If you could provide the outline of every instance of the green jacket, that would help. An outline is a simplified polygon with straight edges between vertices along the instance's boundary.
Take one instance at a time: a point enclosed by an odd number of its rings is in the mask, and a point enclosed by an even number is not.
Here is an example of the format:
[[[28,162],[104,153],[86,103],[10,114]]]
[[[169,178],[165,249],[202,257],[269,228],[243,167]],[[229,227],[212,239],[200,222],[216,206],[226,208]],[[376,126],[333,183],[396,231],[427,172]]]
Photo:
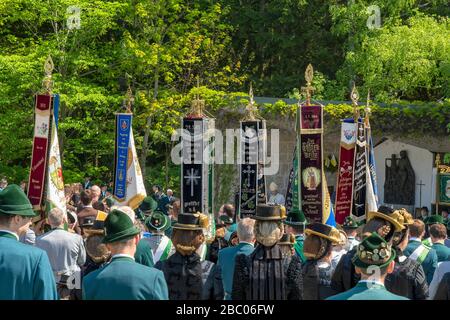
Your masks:
[[[111,262],[102,268],[92,272],[83,279],[83,300],[168,300],[168,288],[163,273],[155,268],[145,266],[137,263],[130,257],[119,256],[112,258]]]
[[[142,239],[138,242],[135,254],[135,261],[140,264],[150,267],[154,266],[152,249],[147,241],[143,241],[143,239]]]
[[[439,243],[435,243],[432,247],[436,252],[438,260],[438,262],[450,261],[450,248],[449,248],[443,244]]]
[[[401,296],[396,295],[388,291],[387,290],[384,285],[377,283],[372,283],[364,281],[360,281],[355,287],[349,290],[339,294],[330,297],[325,300],[409,300],[408,298]]]
[[[221,269],[222,275],[222,280],[223,286],[226,296],[226,300],[231,300],[232,288],[233,284],[233,280],[235,265],[235,259],[237,255],[241,254],[250,255],[254,251],[254,247],[250,244],[246,243],[239,243],[237,246],[224,248],[219,251],[217,265],[219,265]]]
[[[56,283],[48,257],[45,251],[35,247],[21,243],[17,239],[14,235],[6,232],[0,232],[0,300],[57,300],[58,296],[56,288]]]
[[[306,261],[306,257],[304,256],[303,247],[304,238],[302,235],[298,235],[297,237],[296,235],[296,241],[294,245],[294,249],[296,254],[300,259],[302,263],[305,263]]]
[[[427,280],[428,286],[431,282],[435,271],[436,270],[438,261],[436,252],[434,249],[430,248],[430,250],[426,257],[422,263],[422,266],[425,272]],[[421,246],[421,242],[416,240],[410,240],[407,246],[404,251],[404,255],[408,257],[417,249],[420,244]]]

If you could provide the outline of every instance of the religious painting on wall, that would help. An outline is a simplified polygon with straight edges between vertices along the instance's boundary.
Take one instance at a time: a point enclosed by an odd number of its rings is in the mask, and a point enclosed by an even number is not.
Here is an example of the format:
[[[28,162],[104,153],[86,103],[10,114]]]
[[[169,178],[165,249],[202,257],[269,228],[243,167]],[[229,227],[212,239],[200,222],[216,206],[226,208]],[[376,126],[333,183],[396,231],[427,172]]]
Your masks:
[[[442,204],[450,204],[450,174],[440,174],[439,177],[439,203]]]
[[[406,150],[401,150],[398,158],[396,154],[394,154],[385,160],[386,171],[385,172],[384,197],[384,202],[389,204],[410,205],[415,205],[415,174],[410,161]]]

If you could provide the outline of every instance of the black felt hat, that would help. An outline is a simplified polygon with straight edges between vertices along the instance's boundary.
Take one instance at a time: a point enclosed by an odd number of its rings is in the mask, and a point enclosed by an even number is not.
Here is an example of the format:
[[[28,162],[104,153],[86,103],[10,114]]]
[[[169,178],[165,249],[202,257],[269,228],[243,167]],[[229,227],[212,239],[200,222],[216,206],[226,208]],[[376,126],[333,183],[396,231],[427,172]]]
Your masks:
[[[286,217],[286,210],[284,206],[277,205],[273,205],[262,204],[258,205],[257,204],[256,215],[251,217],[256,220],[269,221],[280,221],[285,219]]]

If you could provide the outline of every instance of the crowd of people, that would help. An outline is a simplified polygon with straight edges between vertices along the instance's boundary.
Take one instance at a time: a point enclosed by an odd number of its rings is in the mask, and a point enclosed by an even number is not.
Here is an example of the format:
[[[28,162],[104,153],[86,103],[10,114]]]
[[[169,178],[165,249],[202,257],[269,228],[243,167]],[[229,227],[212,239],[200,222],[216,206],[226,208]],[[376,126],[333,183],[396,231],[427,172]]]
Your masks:
[[[159,186],[153,186],[152,193],[135,209],[115,203],[108,185],[95,186],[87,178],[84,183],[66,186],[67,212],[53,207],[42,220],[37,217],[23,189],[16,185],[2,185],[0,195],[0,299],[142,300],[354,300],[450,299],[450,250],[446,217],[424,213],[416,220],[404,209],[395,210],[382,205],[376,212],[368,212],[365,222],[358,222],[350,216],[338,227],[305,220],[300,212],[293,210],[287,213],[283,205],[274,203],[258,205],[255,216],[238,217],[232,204],[223,204],[215,218],[215,238],[206,239],[205,231],[211,222],[204,213],[184,214],[180,209],[180,201],[169,188],[165,194]],[[275,197],[277,191],[271,188]]]

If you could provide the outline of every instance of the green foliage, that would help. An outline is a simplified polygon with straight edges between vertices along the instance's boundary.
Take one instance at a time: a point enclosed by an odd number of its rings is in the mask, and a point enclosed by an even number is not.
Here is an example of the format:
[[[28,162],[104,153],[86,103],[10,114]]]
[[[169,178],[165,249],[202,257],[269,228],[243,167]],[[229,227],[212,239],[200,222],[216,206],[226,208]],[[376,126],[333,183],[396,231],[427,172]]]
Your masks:
[[[374,99],[372,122],[376,130],[396,131],[408,135],[434,132],[439,135],[448,134],[446,128],[449,123],[450,33],[448,0],[315,1],[295,0],[265,1],[208,0],[107,0],[2,0],[0,4],[0,154],[0,173],[17,182],[27,179],[32,147],[34,94],[41,91],[44,61],[50,54],[55,64],[53,92],[61,94],[59,134],[65,182],[80,182],[85,174],[106,181],[111,179],[114,143],[114,112],[123,111],[125,93],[130,85],[134,95],[133,126],[138,155],[147,154],[143,168],[147,168],[146,181],[177,189],[179,182],[178,168],[166,163],[172,144],[171,135],[180,125],[180,118],[189,110],[192,100],[198,96],[206,101],[207,109],[221,121],[238,120],[242,115],[238,109],[244,105],[249,80],[253,82],[256,96],[301,97],[300,86],[304,84],[304,70],[309,62],[316,68],[313,82],[315,100],[348,100],[349,85],[354,79],[363,97],[370,88]],[[262,106],[262,115],[268,118],[294,114],[295,107],[279,102]],[[349,105],[327,105],[325,111],[326,120],[332,124],[353,113]],[[371,5],[379,5],[382,25],[380,29],[369,29],[366,25],[371,13],[366,10]],[[81,28],[68,30],[69,5],[81,8]],[[218,191],[220,201],[227,200],[228,166],[217,183],[225,186]],[[399,103],[402,99],[421,107],[377,106],[378,102]],[[425,104],[429,100],[443,103]]]

